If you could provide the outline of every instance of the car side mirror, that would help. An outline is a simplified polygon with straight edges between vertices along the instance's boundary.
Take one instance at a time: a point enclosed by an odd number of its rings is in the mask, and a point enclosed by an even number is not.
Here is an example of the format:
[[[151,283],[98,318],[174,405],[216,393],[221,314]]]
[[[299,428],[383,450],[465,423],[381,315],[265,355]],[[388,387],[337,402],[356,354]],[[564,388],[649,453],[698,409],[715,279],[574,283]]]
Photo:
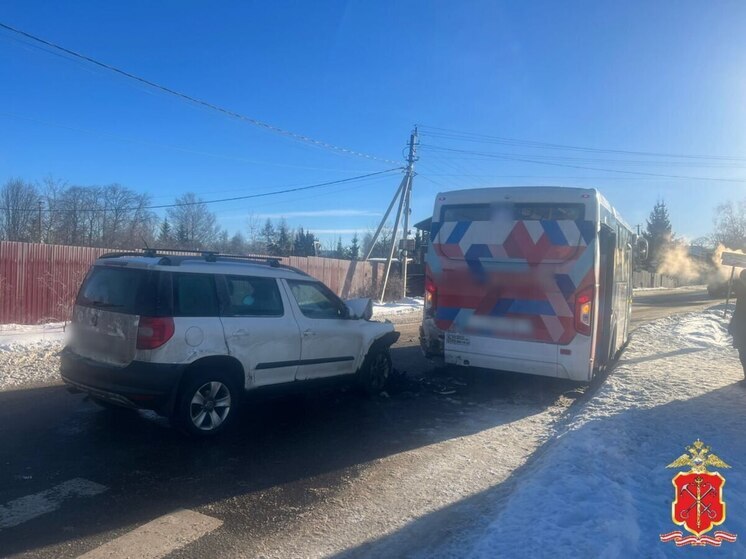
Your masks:
[[[642,262],[648,260],[649,250],[648,240],[641,236],[637,236],[635,240],[635,248],[637,259]]]
[[[357,319],[370,320],[372,317],[373,308],[371,299],[367,298],[358,298],[344,301],[349,314],[349,318]]]

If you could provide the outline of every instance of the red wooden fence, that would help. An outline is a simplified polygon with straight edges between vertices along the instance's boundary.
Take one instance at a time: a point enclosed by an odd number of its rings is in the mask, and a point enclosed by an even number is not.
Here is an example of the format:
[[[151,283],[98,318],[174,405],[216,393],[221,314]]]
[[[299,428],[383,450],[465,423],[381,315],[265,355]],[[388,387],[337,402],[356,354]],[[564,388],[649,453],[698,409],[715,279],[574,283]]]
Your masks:
[[[102,254],[118,250],[108,249],[0,241],[0,324],[5,323],[33,324],[53,320],[69,320],[72,304],[80,284],[92,262]],[[343,298],[371,293],[380,273],[376,264],[362,261],[350,261],[316,257],[287,257],[281,259],[284,263],[295,267],[322,281]]]

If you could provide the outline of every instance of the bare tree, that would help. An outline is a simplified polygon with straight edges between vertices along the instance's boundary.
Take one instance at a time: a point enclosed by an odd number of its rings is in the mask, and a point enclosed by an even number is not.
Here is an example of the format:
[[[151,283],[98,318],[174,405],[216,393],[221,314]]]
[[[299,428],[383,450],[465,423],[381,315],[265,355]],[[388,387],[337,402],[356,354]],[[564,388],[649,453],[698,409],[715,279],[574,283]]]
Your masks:
[[[266,244],[262,239],[262,226],[260,218],[257,215],[250,213],[247,218],[248,245],[246,248],[249,253],[262,254],[266,252]]]
[[[28,241],[38,240],[40,229],[40,225],[38,221],[38,213],[39,195],[35,186],[20,179],[10,179],[0,190],[0,229],[3,238],[12,241]]]
[[[175,199],[176,206],[167,210],[167,216],[174,229],[177,242],[184,248],[202,248],[209,247],[215,244],[219,232],[219,228],[216,223],[216,217],[208,208],[206,204],[193,193],[187,193]]]
[[[41,241],[47,243],[52,243],[59,242],[56,237],[55,232],[60,229],[60,225],[61,213],[56,211],[59,206],[59,202],[68,185],[65,182],[49,176],[44,179],[40,188],[42,204],[45,211],[42,212],[42,232]]]
[[[381,231],[378,239],[373,250],[370,254],[371,258],[378,258],[387,257],[391,248],[392,236],[393,232],[391,227],[386,226]],[[364,234],[362,242],[362,249],[361,253],[363,258],[367,255],[371,247],[373,239],[373,232],[369,230]]]
[[[746,249],[746,200],[738,202],[728,201],[729,202],[717,206],[714,221],[715,228],[712,238],[714,244],[721,244],[730,249],[739,250]]]

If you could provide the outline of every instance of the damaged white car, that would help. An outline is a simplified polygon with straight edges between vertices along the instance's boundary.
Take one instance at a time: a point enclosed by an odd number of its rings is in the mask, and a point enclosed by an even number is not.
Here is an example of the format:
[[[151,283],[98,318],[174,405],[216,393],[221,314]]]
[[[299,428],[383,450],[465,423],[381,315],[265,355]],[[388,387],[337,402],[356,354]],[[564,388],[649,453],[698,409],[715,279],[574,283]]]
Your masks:
[[[171,418],[191,434],[208,436],[219,433],[235,421],[245,390],[345,376],[355,377],[364,390],[373,394],[382,391],[393,369],[388,348],[400,337],[391,324],[371,321],[371,302],[365,298],[344,302],[321,282],[296,269],[278,264],[278,260],[231,257],[207,253],[200,255],[164,255],[148,249],[142,253],[120,253],[104,255],[95,262],[81,286],[74,309],[70,340],[62,353],[61,376],[73,391],[85,391],[100,405],[152,409]]]

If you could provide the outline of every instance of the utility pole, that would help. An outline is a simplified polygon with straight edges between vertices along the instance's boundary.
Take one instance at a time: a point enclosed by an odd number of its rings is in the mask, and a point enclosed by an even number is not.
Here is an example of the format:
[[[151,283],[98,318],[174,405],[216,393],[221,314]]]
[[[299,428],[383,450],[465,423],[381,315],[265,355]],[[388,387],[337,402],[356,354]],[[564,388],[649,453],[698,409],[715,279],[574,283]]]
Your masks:
[[[43,243],[42,231],[42,201],[38,199],[38,241],[39,243]]]
[[[410,137],[408,159],[407,174],[409,178],[408,187],[404,195],[404,215],[403,236],[404,244],[402,269],[403,283],[403,287],[402,298],[406,298],[407,290],[408,248],[409,232],[410,200],[411,190],[414,174],[414,164],[416,160],[416,152],[418,136],[416,125]]]
[[[404,213],[403,232],[402,236],[405,246],[403,252],[404,258],[402,266],[403,278],[403,296],[406,296],[406,285],[407,255],[406,244],[409,234],[410,195],[414,174],[414,164],[417,159],[416,154],[416,147],[418,143],[418,134],[416,125],[410,136],[408,157],[404,176],[381,221],[374,235],[365,260],[369,259],[381,232],[398,198],[399,203],[392,235],[391,247],[387,259],[380,299],[382,303],[384,297],[396,244],[398,230],[402,215]]]

